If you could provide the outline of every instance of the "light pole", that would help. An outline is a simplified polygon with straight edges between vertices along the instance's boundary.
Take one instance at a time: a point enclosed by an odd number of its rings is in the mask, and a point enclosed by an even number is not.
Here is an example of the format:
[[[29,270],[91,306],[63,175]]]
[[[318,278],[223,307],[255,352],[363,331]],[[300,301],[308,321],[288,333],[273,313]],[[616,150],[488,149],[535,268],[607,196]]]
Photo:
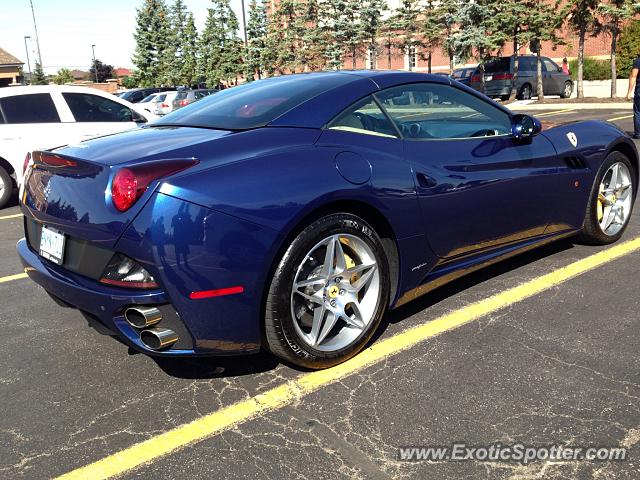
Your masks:
[[[242,14],[243,29],[244,41],[246,47],[248,43],[246,19],[245,8],[245,0],[241,0]]]
[[[37,46],[38,60],[41,67],[42,68],[44,68],[42,63],[41,52],[39,42],[39,38],[37,28],[36,19],[32,0],[30,0],[30,4],[32,12],[32,15]]]
[[[30,36],[24,36],[25,48],[26,53],[27,61],[29,76],[29,80],[31,83],[32,79],[32,73],[30,63],[29,54],[28,49],[27,40],[31,38]],[[26,85],[26,80],[25,83]]]
[[[91,47],[92,47],[93,57],[93,65],[95,76],[95,82],[98,83],[98,74],[96,62],[95,53],[95,44],[92,44]]]

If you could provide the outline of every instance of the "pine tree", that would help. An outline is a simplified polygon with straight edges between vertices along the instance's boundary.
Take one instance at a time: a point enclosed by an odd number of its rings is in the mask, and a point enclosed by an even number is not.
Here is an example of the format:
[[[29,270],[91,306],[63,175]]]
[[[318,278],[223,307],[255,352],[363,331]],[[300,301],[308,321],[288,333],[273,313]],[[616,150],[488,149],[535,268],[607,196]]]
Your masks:
[[[577,33],[579,38],[578,53],[577,92],[577,98],[583,98],[583,84],[584,52],[585,41],[587,35],[594,35],[598,33],[600,29],[600,24],[596,12],[598,5],[598,0],[569,0],[561,14],[562,17],[568,18],[569,26]]]
[[[331,36],[328,36],[326,31],[322,27],[322,14],[321,5],[318,0],[304,0],[299,2],[300,6],[300,17],[297,28],[301,33],[300,42],[301,46],[298,51],[296,62],[303,71],[313,71],[325,68],[326,64],[326,59],[325,54],[327,42],[331,40]]]
[[[31,85],[47,85],[48,83],[47,79],[41,64],[36,61],[35,65],[31,79]]]
[[[603,20],[602,27],[604,31],[608,34],[611,40],[610,47],[611,83],[611,98],[617,97],[617,73],[616,56],[617,44],[620,36],[622,24],[627,20],[633,17],[640,8],[640,4],[635,4],[630,0],[609,0],[601,3],[598,7],[597,12]]]
[[[400,5],[390,20],[390,26],[397,31],[398,37],[396,44],[399,49],[405,54],[415,56],[418,48],[424,46],[420,35],[419,34],[421,27],[419,17],[421,13],[421,9],[419,0],[401,0]],[[408,65],[410,72],[412,69],[412,59],[410,58]]]
[[[443,51],[449,59],[449,73],[452,74],[453,70],[456,51],[456,47],[453,35],[457,27],[457,13],[461,6],[462,0],[440,0],[436,7],[434,14],[437,18],[442,30],[443,37],[442,46]]]
[[[424,40],[425,55],[427,62],[427,67],[428,73],[432,73],[432,58],[434,50],[442,43],[443,26],[437,14],[437,3],[432,0],[427,0],[424,9],[422,13],[424,18],[422,24],[421,31],[421,35]]]
[[[188,12],[183,0],[175,0],[168,10],[168,20],[169,26],[166,47],[163,53],[162,61],[164,68],[163,83],[174,86],[182,84],[182,64],[185,59],[184,54],[184,42],[187,19]]]
[[[499,29],[511,37],[513,56],[513,70],[512,87],[509,100],[514,101],[517,95],[517,80],[519,73],[519,48],[527,43],[526,29],[528,12],[531,7],[531,2],[526,1],[508,0],[497,4],[496,22]]]
[[[267,30],[267,14],[264,0],[251,0],[249,7],[249,18],[247,24],[247,47],[245,59],[245,76],[248,82],[254,80],[256,74],[258,79],[262,78],[264,71],[264,65]]]
[[[484,76],[483,63],[493,51],[501,49],[508,37],[505,32],[501,31],[496,17],[496,2],[488,0],[479,0],[463,4],[456,15],[456,22],[458,26],[458,30],[452,34],[452,44],[457,56],[461,59],[475,58],[480,63],[479,67],[481,80],[481,90],[484,90]]]
[[[384,0],[363,0],[360,12],[360,35],[370,55],[370,59],[369,68],[375,68],[378,51],[377,39],[380,35],[383,24],[382,19],[382,15],[387,9],[387,2]]]
[[[186,17],[186,21],[182,39],[182,62],[180,71],[179,84],[184,85],[189,87],[193,86],[197,83],[198,67],[198,36],[193,14],[189,11]]]
[[[564,17],[558,14],[556,7],[550,4],[541,4],[536,0],[525,0],[525,6],[528,7],[526,21],[527,28],[522,34],[523,38],[531,44],[537,47],[535,49],[537,57],[537,85],[536,90],[539,101],[544,101],[544,92],[542,78],[541,46],[543,41],[550,41],[554,46],[563,43],[558,36],[558,32],[562,25]],[[534,4],[536,8],[531,8]]]
[[[269,55],[269,73],[274,73],[276,71],[281,74],[288,71],[294,73],[300,69],[299,58],[306,26],[304,23],[302,10],[303,4],[295,0],[281,0],[272,16],[272,21],[269,23],[267,41],[267,49],[271,52]]]
[[[243,73],[242,54],[242,43],[238,35],[239,24],[236,16],[230,6],[229,0],[212,0],[212,7],[208,9],[208,13],[204,29],[199,42],[200,57],[199,68],[200,75],[206,82],[209,87],[214,87],[223,82],[228,83],[237,82],[237,77]]]
[[[164,60],[166,55],[165,51],[167,47],[167,38],[169,31],[169,24],[165,5],[163,0],[144,0],[143,5],[137,10],[136,21],[136,31],[134,35],[136,42],[136,48],[132,60],[137,69],[137,82],[143,86],[152,86],[162,81],[164,72],[166,68]]]

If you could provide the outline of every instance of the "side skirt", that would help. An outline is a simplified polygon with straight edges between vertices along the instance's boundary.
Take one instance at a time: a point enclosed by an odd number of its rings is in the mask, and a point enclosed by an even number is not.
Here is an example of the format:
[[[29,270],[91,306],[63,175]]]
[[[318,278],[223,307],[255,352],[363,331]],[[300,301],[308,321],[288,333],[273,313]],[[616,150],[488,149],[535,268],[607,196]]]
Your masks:
[[[456,262],[448,262],[447,264],[437,267],[428,274],[423,284],[403,294],[391,308],[394,309],[403,305],[444,285],[473,272],[507,259],[556,241],[575,235],[579,231],[575,230],[571,230],[552,234],[537,238],[515,245],[485,253]]]

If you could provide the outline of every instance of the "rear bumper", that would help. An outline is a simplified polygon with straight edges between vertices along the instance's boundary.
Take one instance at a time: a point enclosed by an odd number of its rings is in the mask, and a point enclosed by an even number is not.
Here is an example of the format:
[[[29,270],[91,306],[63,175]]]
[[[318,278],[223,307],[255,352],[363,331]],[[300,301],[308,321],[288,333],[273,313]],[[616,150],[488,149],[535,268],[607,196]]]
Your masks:
[[[207,354],[211,352],[199,352],[192,348],[187,349],[173,348],[169,350],[157,351],[151,350],[144,346],[140,340],[139,331],[128,324],[124,318],[123,313],[126,308],[133,305],[146,305],[161,306],[166,311],[172,311],[167,295],[161,290],[129,292],[123,289],[109,287],[90,279],[61,268],[43,259],[30,248],[27,242],[23,237],[17,244],[17,250],[25,271],[33,281],[44,288],[47,292],[73,307],[91,315],[96,318],[130,347],[150,355],[159,356],[190,356]],[[187,338],[186,343],[193,346],[192,338]],[[190,336],[186,330],[182,332]]]

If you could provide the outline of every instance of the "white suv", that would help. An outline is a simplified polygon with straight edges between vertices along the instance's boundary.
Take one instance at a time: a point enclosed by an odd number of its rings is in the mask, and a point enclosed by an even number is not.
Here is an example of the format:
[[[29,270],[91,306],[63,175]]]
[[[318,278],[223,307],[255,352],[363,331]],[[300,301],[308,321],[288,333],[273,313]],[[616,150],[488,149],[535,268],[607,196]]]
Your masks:
[[[14,186],[20,186],[27,153],[39,149],[45,149],[75,143],[90,138],[134,128],[159,117],[115,96],[93,88],[66,86],[26,86],[0,88],[0,209],[9,201]]]

